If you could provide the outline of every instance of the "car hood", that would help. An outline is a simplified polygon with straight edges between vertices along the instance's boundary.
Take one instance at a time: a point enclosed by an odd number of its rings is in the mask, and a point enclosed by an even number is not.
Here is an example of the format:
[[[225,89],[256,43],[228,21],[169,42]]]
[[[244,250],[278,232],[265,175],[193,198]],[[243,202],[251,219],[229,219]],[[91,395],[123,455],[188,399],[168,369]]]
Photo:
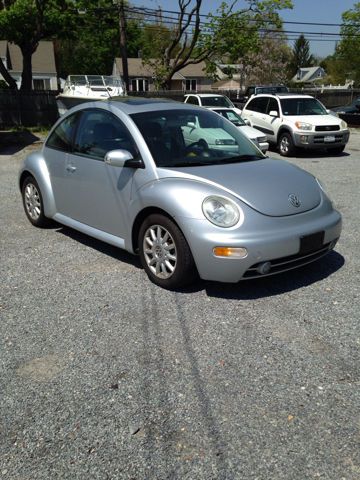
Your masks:
[[[270,216],[286,216],[301,213],[317,207],[321,201],[321,193],[318,183],[312,175],[285,161],[269,159],[267,159],[231,164],[191,167],[183,167],[159,170],[159,176],[164,178],[174,176],[210,183],[227,192],[237,197],[252,208],[263,214]],[[299,206],[294,206],[289,199],[290,195],[295,195],[300,202]]]
[[[299,117],[300,116],[289,116],[283,117],[295,123],[296,121],[300,121],[306,123],[307,123],[318,126],[335,125],[340,125],[341,121],[341,119],[340,119],[334,115],[329,114],[325,115],[303,115]]]
[[[264,137],[265,135],[264,133],[259,130],[252,127],[245,125],[243,125],[238,127],[247,137],[251,139],[255,139],[259,137]]]

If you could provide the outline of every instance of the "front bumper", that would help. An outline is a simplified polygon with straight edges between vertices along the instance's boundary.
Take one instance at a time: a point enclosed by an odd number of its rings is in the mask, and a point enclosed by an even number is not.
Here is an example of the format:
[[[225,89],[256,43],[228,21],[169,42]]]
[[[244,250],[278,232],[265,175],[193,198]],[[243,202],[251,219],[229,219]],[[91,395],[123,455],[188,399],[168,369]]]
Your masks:
[[[305,131],[301,132],[295,132],[293,135],[294,143],[296,147],[311,149],[322,148],[334,148],[339,147],[344,145],[348,142],[350,133],[348,129],[343,130],[326,132],[309,132]]]
[[[324,255],[334,247],[341,233],[342,222],[340,213],[331,209],[324,215],[321,208],[314,211],[287,217],[269,217],[258,214],[261,218],[261,228],[254,224],[255,229],[247,230],[244,224],[240,227],[231,230],[214,227],[206,220],[182,219],[181,227],[191,249],[200,277],[205,280],[235,283],[243,279],[269,275],[286,271],[309,263]],[[299,255],[300,243],[300,237],[324,231],[324,239],[322,248],[315,252],[309,252],[304,256]],[[227,258],[214,256],[213,248],[218,246],[226,246],[247,248],[248,255],[244,258]],[[271,268],[264,274],[259,274],[258,266],[265,262],[271,262]]]

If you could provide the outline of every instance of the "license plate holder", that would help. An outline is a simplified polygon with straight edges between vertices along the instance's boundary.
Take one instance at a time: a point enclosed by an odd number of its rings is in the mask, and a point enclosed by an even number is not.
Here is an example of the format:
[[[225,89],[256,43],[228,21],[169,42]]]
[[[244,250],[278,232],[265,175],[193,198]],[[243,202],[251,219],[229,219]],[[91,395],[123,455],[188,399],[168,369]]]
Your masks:
[[[327,135],[329,136],[324,136],[324,142],[327,143],[335,142],[335,136],[331,135]]]
[[[324,236],[325,232],[324,231],[320,231],[313,234],[307,235],[300,237],[300,247],[299,254],[300,254],[304,255],[321,249],[324,244]]]

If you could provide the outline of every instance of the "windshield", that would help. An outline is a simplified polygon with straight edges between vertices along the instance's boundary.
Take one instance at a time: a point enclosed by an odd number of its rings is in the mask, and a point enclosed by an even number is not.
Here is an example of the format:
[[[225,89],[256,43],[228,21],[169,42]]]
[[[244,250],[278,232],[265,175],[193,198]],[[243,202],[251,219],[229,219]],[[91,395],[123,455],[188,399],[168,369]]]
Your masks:
[[[327,115],[327,112],[323,105],[317,100],[314,98],[289,98],[287,99],[281,99],[280,101],[284,117],[285,116],[310,115]]]
[[[212,111],[214,111],[219,114],[231,121],[234,125],[238,126],[242,126],[246,125],[245,121],[241,118],[242,117],[233,110],[226,110],[216,109]]]
[[[173,167],[209,165],[247,161],[265,158],[262,153],[241,131],[218,114],[208,110],[175,109],[132,114],[131,116],[144,138],[157,166],[162,167]]]
[[[201,97],[201,102],[202,106],[213,107],[233,107],[233,105],[231,101],[225,96],[219,95],[220,96]]]

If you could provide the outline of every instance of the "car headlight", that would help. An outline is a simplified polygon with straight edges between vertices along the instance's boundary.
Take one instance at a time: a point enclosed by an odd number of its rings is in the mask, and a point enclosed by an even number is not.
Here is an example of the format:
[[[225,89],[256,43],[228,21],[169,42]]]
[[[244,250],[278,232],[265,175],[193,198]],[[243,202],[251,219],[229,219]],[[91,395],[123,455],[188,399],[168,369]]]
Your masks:
[[[228,228],[233,226],[239,221],[240,217],[240,213],[239,209],[235,203],[228,199],[223,197],[217,196],[209,196],[203,201],[202,208],[204,214],[207,219],[212,223],[220,227]]]
[[[340,125],[341,129],[346,129],[348,125],[347,124],[344,120],[341,120],[341,121]]]
[[[303,130],[308,131],[312,130],[313,125],[305,122],[297,121],[296,120],[295,125],[299,130]]]
[[[261,136],[263,137],[257,137],[256,139],[258,143],[263,143],[267,142],[267,137],[265,136]]]

